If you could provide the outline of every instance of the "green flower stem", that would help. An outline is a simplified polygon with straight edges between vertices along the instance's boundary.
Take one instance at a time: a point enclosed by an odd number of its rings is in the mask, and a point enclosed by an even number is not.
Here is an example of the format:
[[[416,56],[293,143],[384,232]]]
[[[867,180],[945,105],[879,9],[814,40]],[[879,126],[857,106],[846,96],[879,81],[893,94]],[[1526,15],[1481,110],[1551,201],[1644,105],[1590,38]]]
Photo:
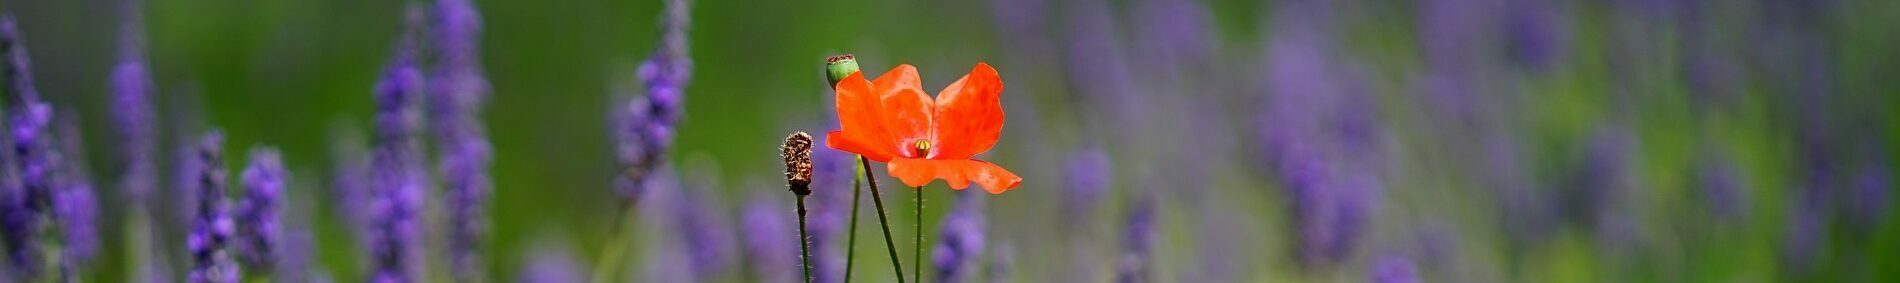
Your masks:
[[[914,235],[913,261],[916,265],[913,271],[913,282],[924,282],[921,278],[921,272],[923,268],[921,259],[922,255],[923,236],[924,234],[922,217],[924,205],[924,195],[923,186],[918,186],[915,190],[913,217]]]
[[[882,202],[881,194],[876,182],[874,173],[872,173],[868,159],[860,156],[858,161],[869,185],[877,212],[879,219],[888,253],[898,282],[902,283],[906,281],[902,275],[904,273],[901,264],[898,254],[895,250],[894,240],[891,235],[890,227],[886,211]]]
[[[636,211],[631,201],[623,201],[619,207],[620,212],[616,214],[616,218],[610,232],[611,236],[600,259],[594,269],[591,282],[598,283],[613,282],[618,273],[613,272],[620,269],[625,256],[631,245],[628,241],[632,238],[626,232],[634,219],[633,215]]]
[[[844,273],[843,282],[847,283],[851,282],[854,264],[855,255],[854,248],[855,250],[856,229],[858,221],[860,199],[862,195],[861,180],[865,176],[863,171],[858,171],[854,173],[852,192],[852,200],[848,228],[846,233],[848,234],[846,255],[847,259]]]

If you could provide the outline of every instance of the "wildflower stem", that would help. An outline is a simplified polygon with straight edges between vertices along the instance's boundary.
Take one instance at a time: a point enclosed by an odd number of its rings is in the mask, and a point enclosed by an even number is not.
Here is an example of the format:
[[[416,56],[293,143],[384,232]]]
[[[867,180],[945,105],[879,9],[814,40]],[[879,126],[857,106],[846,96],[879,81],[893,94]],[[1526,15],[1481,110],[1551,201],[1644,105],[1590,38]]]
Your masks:
[[[628,229],[622,226],[629,226],[628,222],[634,221],[632,216],[635,212],[632,201],[624,201],[618,206],[620,211],[616,214],[616,218],[610,229],[610,238],[598,264],[594,266],[594,271],[590,282],[598,283],[613,282],[613,278],[618,274],[613,272],[619,270],[629,244],[626,240],[632,238],[624,233]]]
[[[801,250],[802,268],[804,278],[804,282],[809,283],[813,280],[811,273],[812,272],[811,255],[809,248],[809,238],[807,230],[806,220],[807,210],[805,204],[805,196],[797,196],[796,202],[799,226],[799,241]]]
[[[921,259],[922,244],[924,232],[922,229],[922,213],[924,205],[924,195],[923,186],[916,187],[914,199],[915,207],[913,211],[913,226],[914,230],[913,249],[913,261],[916,265],[913,271],[913,281],[920,283],[924,281],[920,278],[923,267]]]
[[[852,195],[852,200],[847,232],[848,235],[847,240],[846,259],[843,280],[844,283],[850,283],[854,265],[855,251],[856,228],[858,221],[860,199],[862,195],[862,188],[861,179],[865,177],[863,171],[854,172]]]
[[[872,172],[868,159],[860,156],[858,160],[868,183],[879,219],[888,253],[895,271],[895,276],[900,283],[907,282],[904,278],[900,260],[895,248],[886,211],[881,200],[882,199],[880,191],[877,186],[874,173]]]

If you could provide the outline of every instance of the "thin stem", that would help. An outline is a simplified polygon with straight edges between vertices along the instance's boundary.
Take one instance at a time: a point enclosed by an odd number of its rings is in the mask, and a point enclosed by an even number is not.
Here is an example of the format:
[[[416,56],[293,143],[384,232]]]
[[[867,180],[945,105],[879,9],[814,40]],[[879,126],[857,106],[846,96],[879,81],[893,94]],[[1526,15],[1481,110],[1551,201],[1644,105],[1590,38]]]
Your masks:
[[[913,272],[913,282],[922,283],[921,274],[923,267],[921,259],[922,253],[922,247],[924,231],[922,230],[923,224],[922,218],[924,203],[924,193],[922,186],[917,186],[915,192],[914,200],[915,206],[913,212],[914,220],[913,218],[914,238],[913,261],[917,264]]]
[[[809,238],[807,230],[806,220],[807,210],[805,204],[805,196],[797,196],[796,199],[799,228],[799,239],[801,251],[802,267],[804,275],[804,282],[809,283],[813,280],[811,273],[812,272],[811,255],[809,248]]]
[[[860,201],[862,195],[861,180],[864,176],[863,171],[854,172],[852,198],[848,228],[846,233],[848,234],[846,255],[847,257],[843,278],[843,283],[850,283],[853,271],[855,255],[854,248],[855,250],[856,229],[858,221]]]
[[[859,160],[862,170],[865,175],[873,197],[875,208],[876,208],[888,253],[894,269],[897,281],[901,283],[906,282],[903,276],[903,271],[899,257],[895,249],[894,241],[891,235],[890,227],[886,211],[881,200],[882,198],[876,182],[874,173],[872,173],[868,160],[860,155]]]
[[[632,216],[635,212],[632,201],[622,201],[615,219],[610,230],[611,237],[608,241],[599,263],[595,266],[590,282],[601,283],[615,281],[610,278],[617,275],[614,271],[621,270],[620,266],[628,247],[627,239],[631,238],[624,234],[627,229],[622,226],[628,226],[627,222],[634,220]]]

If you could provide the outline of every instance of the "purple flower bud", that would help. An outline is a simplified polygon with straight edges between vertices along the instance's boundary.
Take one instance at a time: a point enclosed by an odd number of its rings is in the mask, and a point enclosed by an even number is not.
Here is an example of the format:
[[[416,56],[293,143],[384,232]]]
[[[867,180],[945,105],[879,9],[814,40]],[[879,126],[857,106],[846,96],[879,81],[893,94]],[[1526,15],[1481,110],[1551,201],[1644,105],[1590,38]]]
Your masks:
[[[249,164],[241,174],[243,197],[238,203],[236,215],[239,226],[237,237],[241,240],[237,247],[241,260],[254,271],[267,273],[275,271],[277,245],[281,244],[278,216],[285,186],[289,177],[282,163],[280,155],[276,149],[267,147],[259,147],[251,150]]]
[[[743,212],[740,225],[740,231],[744,236],[741,243],[744,247],[743,257],[759,275],[758,282],[801,282],[801,264],[796,227],[791,223],[796,215],[783,199],[775,197],[782,194],[768,194],[760,192],[748,203]],[[772,186],[754,186],[765,188]]]
[[[934,248],[932,257],[936,273],[936,282],[964,282],[977,277],[974,273],[974,264],[979,262],[985,248],[985,234],[986,225],[984,217],[982,198],[971,191],[958,191],[956,200],[951,212],[943,220],[943,227],[939,229],[941,235]]]
[[[223,139],[221,133],[214,130],[204,136],[199,144],[196,160],[199,173],[196,179],[199,184],[196,197],[197,203],[193,204],[194,218],[190,234],[187,240],[187,246],[193,260],[192,267],[185,280],[191,283],[214,282],[237,282],[241,279],[240,270],[229,248],[236,232],[236,224],[228,212],[228,204],[226,198],[226,173],[222,163],[222,153]]]

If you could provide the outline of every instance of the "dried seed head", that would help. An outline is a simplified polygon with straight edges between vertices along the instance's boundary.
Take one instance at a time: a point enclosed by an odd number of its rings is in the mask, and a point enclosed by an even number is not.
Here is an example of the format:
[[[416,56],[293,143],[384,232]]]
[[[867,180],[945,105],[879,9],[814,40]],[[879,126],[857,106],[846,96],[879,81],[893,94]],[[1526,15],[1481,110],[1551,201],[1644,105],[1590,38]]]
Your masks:
[[[804,132],[796,132],[787,137],[781,149],[786,168],[785,175],[791,191],[800,196],[805,196],[811,194],[809,186],[813,172],[813,166],[811,155],[813,140],[811,136]]]

